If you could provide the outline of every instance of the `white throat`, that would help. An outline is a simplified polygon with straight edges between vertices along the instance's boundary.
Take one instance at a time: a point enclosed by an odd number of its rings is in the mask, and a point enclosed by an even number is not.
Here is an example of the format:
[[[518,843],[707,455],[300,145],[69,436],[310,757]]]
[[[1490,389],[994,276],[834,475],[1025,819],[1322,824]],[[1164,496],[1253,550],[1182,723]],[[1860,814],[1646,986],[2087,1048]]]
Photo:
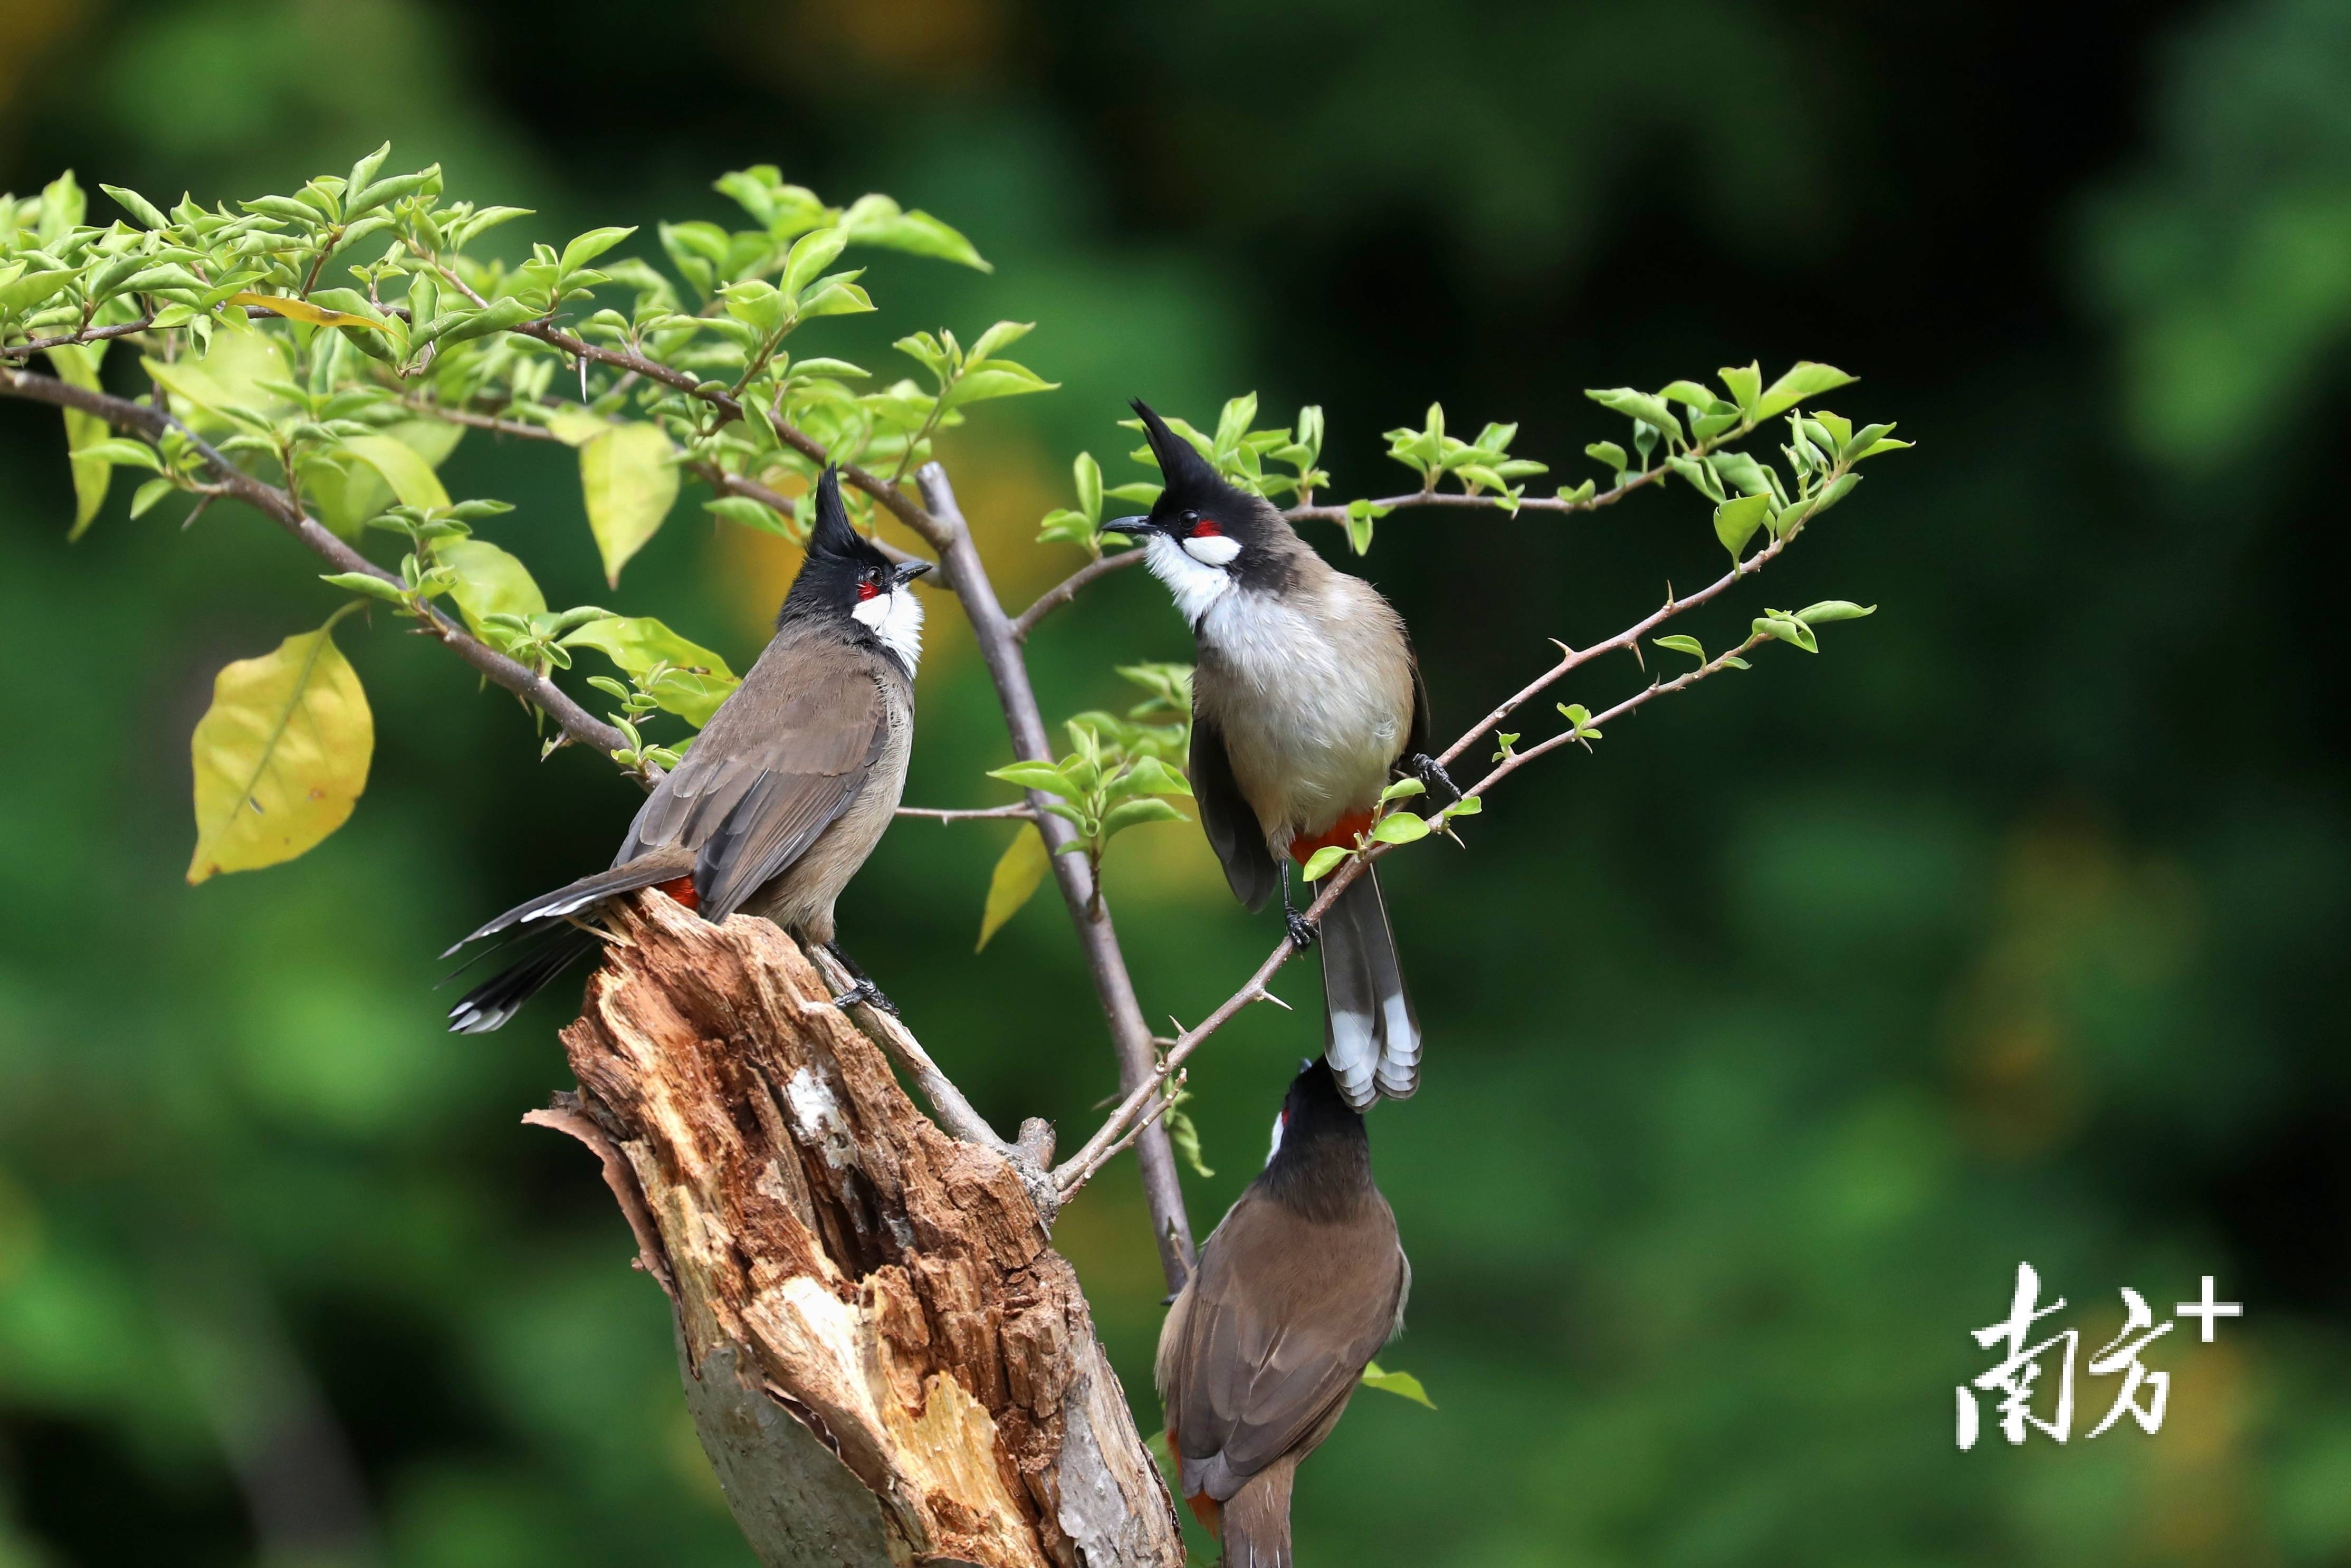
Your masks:
[[[925,612],[919,599],[911,589],[901,586],[855,604],[852,611],[852,618],[873,632],[877,638],[912,676],[919,660]]]
[[[1144,546],[1146,568],[1170,588],[1180,614],[1195,628],[1216,603],[1235,588],[1234,580],[1222,563],[1204,560],[1165,534],[1155,531],[1146,536]],[[1227,561],[1238,550],[1230,539],[1186,541],[1205,545],[1214,543],[1228,546],[1228,551],[1218,551]]]

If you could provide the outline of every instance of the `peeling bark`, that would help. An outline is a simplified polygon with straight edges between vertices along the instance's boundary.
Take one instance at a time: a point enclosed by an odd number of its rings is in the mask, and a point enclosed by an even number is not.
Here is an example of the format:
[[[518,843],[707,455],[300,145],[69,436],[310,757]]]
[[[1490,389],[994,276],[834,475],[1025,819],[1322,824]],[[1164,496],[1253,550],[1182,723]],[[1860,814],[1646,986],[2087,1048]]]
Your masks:
[[[528,1119],[570,1134],[595,1149],[640,1244],[640,1264],[672,1293],[690,1408],[737,1519],[765,1564],[967,1563],[985,1568],[1087,1568],[1182,1563],[1181,1537],[1169,1498],[1098,1342],[1073,1270],[1054,1250],[1015,1165],[998,1150],[949,1138],[906,1097],[881,1049],[830,1003],[828,980],[777,926],[744,916],[713,926],[653,893],[614,914],[606,963],[589,983],[584,1014],[562,1034],[581,1093]]]

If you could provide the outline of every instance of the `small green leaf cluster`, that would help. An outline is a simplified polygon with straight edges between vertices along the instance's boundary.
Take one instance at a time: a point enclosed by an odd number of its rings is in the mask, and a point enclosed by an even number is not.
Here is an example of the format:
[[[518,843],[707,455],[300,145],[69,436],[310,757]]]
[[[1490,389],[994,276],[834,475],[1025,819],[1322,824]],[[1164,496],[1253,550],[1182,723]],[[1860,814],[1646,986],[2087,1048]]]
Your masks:
[[[1090,452],[1081,452],[1073,461],[1072,469],[1077,506],[1053,509],[1042,520],[1038,537],[1039,543],[1073,543],[1086,549],[1091,556],[1099,558],[1106,545],[1124,546],[1133,542],[1125,535],[1103,529],[1105,498],[1147,507],[1156,499],[1162,486],[1152,483],[1135,482],[1105,488],[1100,465]]]
[[[1402,427],[1383,433],[1390,446],[1387,455],[1420,475],[1422,492],[1435,493],[1448,475],[1459,482],[1467,495],[1493,494],[1505,512],[1515,516],[1525,487],[1510,482],[1547,472],[1546,464],[1510,456],[1508,450],[1520,427],[1515,423],[1487,423],[1474,441],[1467,442],[1447,434],[1443,406],[1432,402],[1421,428]]]
[[[1189,796],[1192,789],[1182,773],[1151,751],[1131,751],[1082,719],[1072,719],[1064,727],[1074,749],[1057,762],[1020,761],[990,771],[988,776],[1047,796],[1044,810],[1073,824],[1077,835],[1061,852],[1085,852],[1097,865],[1110,840],[1128,829],[1150,822],[1182,820],[1182,815],[1161,796]]]

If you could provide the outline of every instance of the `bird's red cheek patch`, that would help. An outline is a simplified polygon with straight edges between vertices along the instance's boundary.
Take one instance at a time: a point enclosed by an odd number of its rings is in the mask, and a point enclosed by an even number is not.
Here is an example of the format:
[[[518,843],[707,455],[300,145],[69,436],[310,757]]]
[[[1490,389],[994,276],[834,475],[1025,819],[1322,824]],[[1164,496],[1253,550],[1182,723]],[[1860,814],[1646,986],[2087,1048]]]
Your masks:
[[[1343,818],[1325,832],[1317,836],[1294,838],[1288,849],[1294,861],[1303,865],[1317,850],[1326,847],[1353,848],[1358,835],[1368,831],[1372,821],[1372,812],[1364,811]]]
[[[880,596],[881,590],[875,583],[869,581],[861,581],[857,587],[857,597],[861,602],[871,601]]]
[[[1206,538],[1221,537],[1222,531],[1213,519],[1203,518],[1196,522],[1190,531],[1190,537],[1196,538]]]
[[[655,884],[657,889],[687,910],[698,912],[699,899],[693,876],[690,874]]]

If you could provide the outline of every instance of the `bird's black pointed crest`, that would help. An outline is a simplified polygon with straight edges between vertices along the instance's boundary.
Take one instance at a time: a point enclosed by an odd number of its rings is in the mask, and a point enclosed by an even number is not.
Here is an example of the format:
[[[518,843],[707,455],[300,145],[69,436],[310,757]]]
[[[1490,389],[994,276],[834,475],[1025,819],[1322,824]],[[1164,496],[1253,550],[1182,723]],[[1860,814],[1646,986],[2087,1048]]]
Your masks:
[[[809,547],[810,555],[852,559],[864,562],[886,560],[877,549],[853,528],[841,495],[839,467],[830,465],[822,472],[815,490],[815,517],[810,532]]]
[[[1145,436],[1160,466],[1168,494],[1192,499],[1204,499],[1223,494],[1228,487],[1217,471],[1183,436],[1173,431],[1151,407],[1138,398],[1130,403],[1144,423]]]
[[[891,570],[890,559],[852,527],[841,497],[839,468],[829,466],[823,471],[813,492],[814,513],[805,560],[778,612],[778,625],[794,616],[821,613],[845,616],[858,601],[860,581],[885,576]]]

